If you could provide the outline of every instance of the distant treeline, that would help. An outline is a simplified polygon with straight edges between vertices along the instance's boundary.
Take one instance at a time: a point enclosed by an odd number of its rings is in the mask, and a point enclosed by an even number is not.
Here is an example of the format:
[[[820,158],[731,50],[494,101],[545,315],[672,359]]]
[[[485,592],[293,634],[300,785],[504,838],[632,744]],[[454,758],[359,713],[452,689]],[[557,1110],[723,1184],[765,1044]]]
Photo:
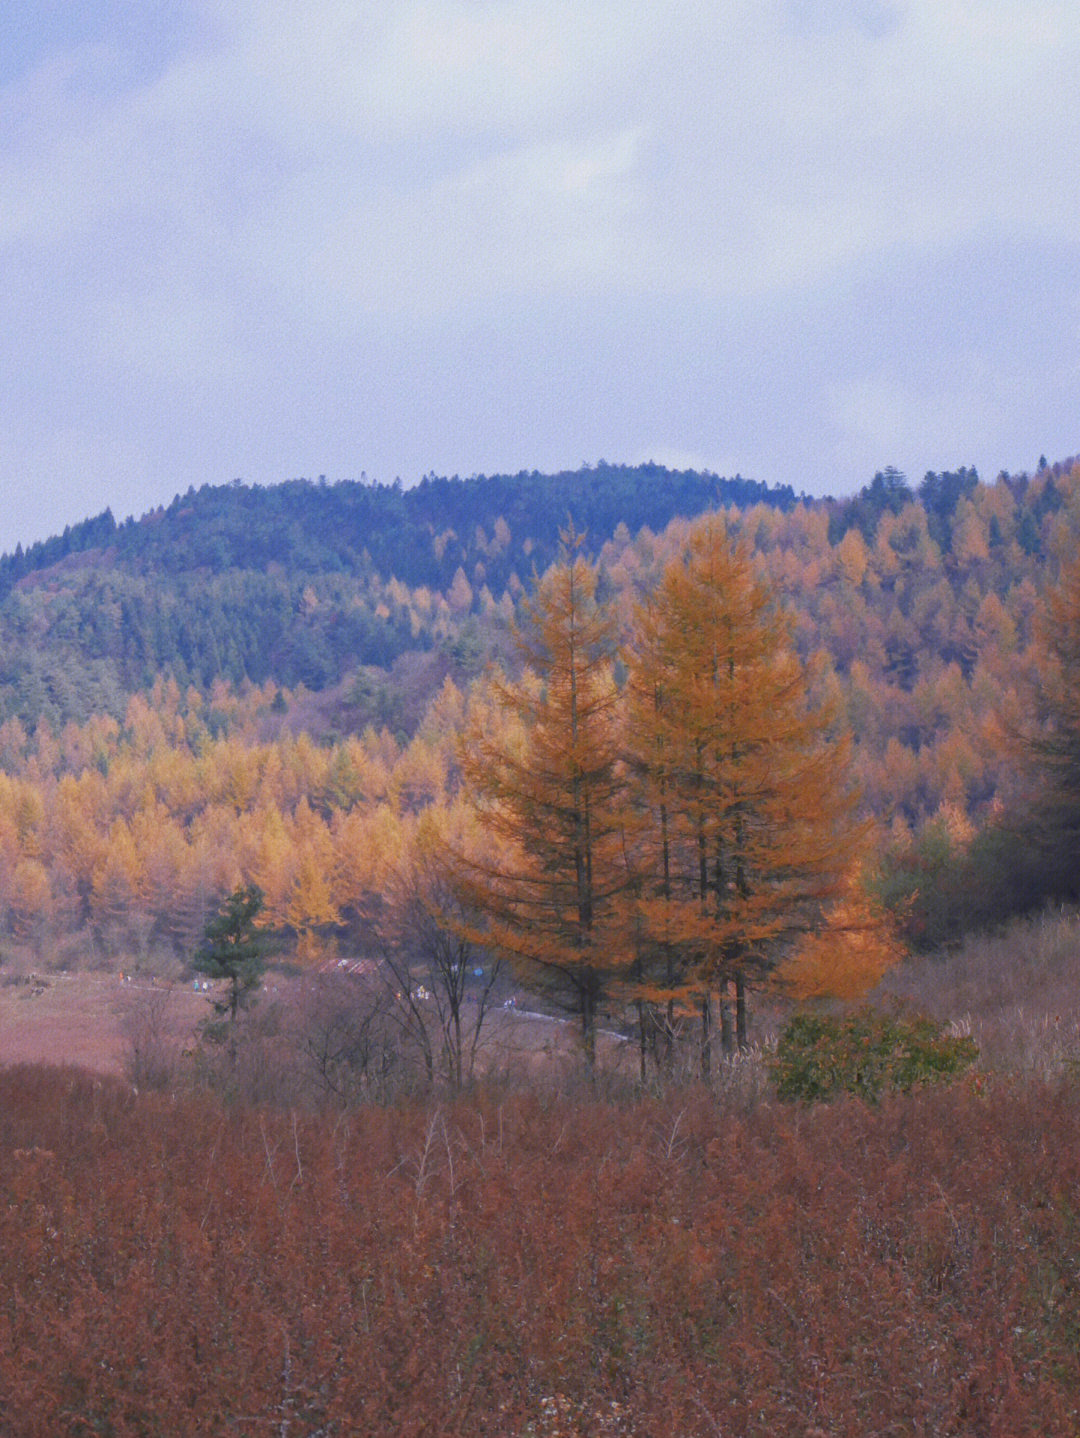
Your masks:
[[[858,529],[868,544],[874,541],[881,518],[885,515],[898,516],[909,503],[919,504],[926,513],[928,534],[944,556],[952,552],[955,523],[963,502],[971,499],[981,483],[976,468],[962,467],[956,472],[927,472],[917,489],[910,486],[903,474],[889,466],[853,497],[839,501],[825,501],[830,510],[829,541],[836,544],[850,529]],[[1033,503],[1024,503],[1031,480],[1025,472],[1014,477],[1002,472],[997,482],[1006,486],[1023,509],[1022,524],[1017,540],[1027,555],[1040,555],[1040,523],[1048,515],[1058,511],[1064,498],[1055,481],[1070,473],[1076,460],[1070,459],[1050,467],[1043,458],[1038,473],[1038,493]],[[1000,540],[1000,526],[989,534],[991,544]]]
[[[476,671],[489,651],[495,602],[511,614],[513,599],[558,557],[560,532],[570,521],[595,555],[617,534],[626,537],[722,507],[763,506],[789,513],[799,501],[791,488],[652,465],[630,467],[601,464],[574,472],[447,479],[428,475],[417,487],[299,479],[268,487],[233,484],[190,489],[167,506],[117,525],[111,509],[66,529],[63,534],[0,558],[0,719],[14,715],[31,726],[43,715],[54,725],[102,712],[121,714],[128,694],[144,689],[162,672],[206,690],[216,679],[326,689],[362,665],[386,670],[405,653],[443,646],[454,672]]]
[[[536,472],[467,478],[426,476],[416,487],[298,479],[268,487],[234,484],[190,489],[168,506],[118,525],[110,510],[66,529],[62,534],[0,558],[0,599],[21,579],[88,551],[109,549],[111,561],[131,573],[175,576],[191,571],[265,570],[274,564],[299,574],[362,573],[445,590],[460,566],[471,581],[478,562],[483,566],[483,580],[494,594],[502,593],[512,574],[545,569],[557,556],[560,530],[570,519],[595,553],[622,523],[634,534],[642,528],[663,529],[675,516],[691,517],[711,509],[766,504],[787,512],[798,500],[790,486],[774,487],[738,476],[732,479],[694,471],[671,471],[660,465],[621,466],[601,464],[550,476]]]
[[[518,599],[559,555],[559,531],[571,521],[600,565],[599,584],[605,595],[646,580],[667,527],[722,507],[756,550],[795,615],[800,652],[826,651],[851,691],[851,723],[876,764],[888,736],[898,739],[889,790],[912,818],[937,807],[940,786],[925,752],[950,730],[957,799],[964,805],[987,803],[995,788],[981,761],[959,752],[972,729],[957,707],[970,701],[979,712],[977,667],[1001,655],[1006,689],[1016,676],[1015,648],[1026,651],[1036,596],[1071,538],[1080,468],[1067,461],[986,484],[972,467],[927,475],[915,486],[894,469],[884,469],[854,497],[817,500],[743,478],[602,463],[563,474],[444,478],[428,475],[417,487],[297,480],[263,488],[239,483],[193,489],[139,519],[117,524],[109,509],[41,543],[0,558],[0,722],[15,717],[30,730],[44,717],[54,729],[101,714],[123,715],[129,697],[166,675],[206,693],[217,680],[323,691],[331,729],[344,733],[368,722],[409,733],[447,672],[463,685],[501,650]]]

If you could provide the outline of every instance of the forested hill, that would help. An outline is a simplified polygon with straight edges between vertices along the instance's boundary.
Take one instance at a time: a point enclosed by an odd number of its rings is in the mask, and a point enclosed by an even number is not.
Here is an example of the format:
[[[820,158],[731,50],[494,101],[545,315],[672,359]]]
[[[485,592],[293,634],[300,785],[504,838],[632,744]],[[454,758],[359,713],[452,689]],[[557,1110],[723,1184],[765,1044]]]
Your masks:
[[[118,525],[109,510],[0,561],[0,720],[15,718],[32,728],[42,716],[54,727],[98,713],[122,714],[128,694],[149,687],[161,673],[205,691],[217,680],[327,689],[363,667],[386,669],[408,652],[437,653],[426,681],[438,681],[441,669],[463,678],[476,671],[491,640],[493,619],[513,611],[513,598],[556,558],[560,530],[571,522],[594,555],[609,543],[720,507],[762,506],[770,512],[791,512],[798,500],[791,488],[656,466],[622,467],[602,463],[572,473],[425,479],[413,489],[355,482],[292,481],[267,488],[243,485],[203,486],[142,517]],[[364,702],[348,722],[386,718],[385,705]]]
[[[300,704],[293,717],[322,735],[357,732],[368,724],[412,734],[431,695],[448,675],[463,686],[502,645],[519,596],[557,554],[559,530],[570,520],[586,537],[609,595],[647,578],[672,542],[666,527],[721,506],[761,556],[771,579],[792,608],[802,653],[824,652],[852,694],[851,717],[865,755],[880,750],[908,764],[908,779],[880,785],[876,767],[865,779],[867,790],[900,794],[912,815],[932,810],[941,797],[940,768],[968,802],[987,802],[997,782],[954,754],[945,768],[927,758],[938,742],[962,746],[957,706],[1001,659],[1006,671],[992,680],[998,691],[1016,673],[1016,649],[1026,650],[1039,593],[1080,530],[1080,465],[1067,461],[985,484],[972,469],[928,475],[916,486],[887,468],[850,499],[812,501],[741,478],[601,464],[572,474],[427,480],[415,488],[295,481],[272,487],[206,486],[138,519],[117,525],[109,512],[0,561],[0,725],[14,719],[31,732],[43,717],[53,732],[96,715],[123,716],[129,697],[167,676],[206,695],[216,683],[278,687],[320,693],[319,702]]]
[[[798,501],[790,486],[773,487],[737,476],[733,480],[695,471],[672,471],[658,465],[616,466],[603,463],[573,472],[484,476],[465,479],[427,476],[415,488],[344,481],[331,484],[298,479],[270,487],[234,484],[191,489],[168,506],[118,525],[110,510],[65,530],[63,534],[0,558],[0,598],[9,593],[16,583],[73,555],[108,551],[93,562],[135,574],[177,576],[193,571],[265,570],[270,564],[301,574],[372,572],[382,579],[446,589],[460,566],[470,578],[478,562],[483,565],[485,584],[498,595],[514,573],[525,579],[533,567],[543,571],[557,556],[560,530],[570,521],[596,553],[622,523],[632,532],[663,529],[675,516],[690,517],[718,507],[744,508],[761,503],[787,511]]]

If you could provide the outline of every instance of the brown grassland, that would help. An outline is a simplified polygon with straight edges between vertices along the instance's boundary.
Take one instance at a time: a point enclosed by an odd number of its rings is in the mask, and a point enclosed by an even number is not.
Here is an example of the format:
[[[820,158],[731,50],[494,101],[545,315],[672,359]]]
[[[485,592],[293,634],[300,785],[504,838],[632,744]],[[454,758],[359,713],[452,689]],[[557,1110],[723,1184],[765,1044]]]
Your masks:
[[[125,1078],[53,1065],[13,1063],[0,1072],[0,1431],[9,1435],[348,1434],[606,1435],[1063,1435],[1080,1429],[1080,1089],[1075,1079],[1077,924],[1067,917],[1035,921],[897,975],[891,983],[972,1028],[990,1067],[951,1086],[866,1106],[854,1100],[807,1109],[771,1099],[756,1058],[719,1075],[713,1089],[685,1085],[645,1094],[620,1081],[492,1081],[459,1098],[428,1094],[320,1111],[308,1104],[261,1105],[190,1087],[137,1093]],[[93,1021],[109,1013],[122,1048],[121,1003],[80,980]],[[60,984],[30,1000],[4,989],[4,1007],[50,1003]]]
[[[151,986],[149,979],[137,978],[125,984],[117,974],[101,972],[37,973],[28,968],[24,973],[9,973],[0,987],[0,1056],[5,1064],[42,1062],[71,1064],[98,1073],[117,1075],[124,1071],[128,1043],[126,1031],[131,1017],[151,1002],[155,991],[168,1006],[168,1032],[177,1043],[188,1040],[207,1011],[206,999],[185,986]]]
[[[704,1092],[626,1102],[518,1093],[451,1104],[369,1107],[332,1119],[133,1093],[124,1083],[53,1069],[15,1067],[2,1074],[0,1426],[8,1434],[356,1433],[361,1434],[1075,1434],[1080,1417],[1080,1301],[1077,1284],[1080,1123],[1073,1085],[968,1085],[865,1108],[853,1102],[805,1112],[766,1104],[735,1113]]]

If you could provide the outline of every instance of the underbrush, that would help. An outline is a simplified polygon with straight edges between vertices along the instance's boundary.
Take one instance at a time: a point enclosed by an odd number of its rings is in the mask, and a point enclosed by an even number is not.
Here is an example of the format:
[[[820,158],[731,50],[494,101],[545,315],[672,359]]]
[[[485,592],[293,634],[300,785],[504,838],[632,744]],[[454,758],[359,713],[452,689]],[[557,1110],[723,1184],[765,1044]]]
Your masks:
[[[192,1029],[177,1026],[168,995],[177,988],[175,973],[161,973],[153,986],[138,984],[126,998],[122,1028],[124,1072],[140,1087],[190,1087],[193,1082],[232,1092],[238,1098],[296,1106],[393,1100],[441,1081],[445,1069],[438,1018],[417,1008],[402,1017],[388,1001],[385,985],[367,985],[350,975],[274,976],[238,1030],[239,1048],[225,1063]],[[1013,921],[997,933],[973,935],[937,954],[916,956],[890,973],[874,997],[875,1008],[895,1017],[928,1016],[949,1027],[952,1037],[974,1041],[983,1070],[1053,1079],[1080,1065],[1080,914],[1052,909],[1036,917]],[[531,1029],[524,1015],[489,1014],[476,1050],[476,1072],[488,1080],[502,1078],[510,1088],[524,1080],[566,1088],[581,1065],[573,1029],[550,1022]],[[754,1103],[769,1094],[768,1058],[791,1018],[791,1006],[772,994],[752,994],[754,1046],[734,1061],[714,1058],[716,1088]],[[601,1035],[602,1084],[611,1091],[633,1093],[641,1085],[638,1045]],[[692,1082],[700,1064],[693,1026],[688,1025],[668,1070],[648,1061],[644,1083],[655,1090]],[[33,971],[9,961],[0,971],[0,983],[28,977]]]
[[[1080,1102],[1073,1086],[971,1081],[866,1105],[845,1097],[828,1106],[722,1105],[703,1088],[632,1100],[481,1090],[455,1102],[408,1100],[321,1116],[152,1093],[54,1068],[0,1070],[0,1431],[9,1434],[177,1435],[187,1433],[557,1435],[1010,1435],[1074,1435],[1080,1422]]]
[[[979,1050],[981,1066],[996,1071],[1054,1078],[1080,1062],[1080,914],[1052,909],[1032,919],[1016,920],[995,934],[971,935],[955,948],[933,956],[916,958],[891,973],[882,986],[882,995],[954,1025],[955,1029],[973,1038]]]
[[[922,1084],[949,1082],[974,1064],[978,1051],[970,1037],[951,1034],[927,1017],[892,1016],[865,1009],[839,1017],[808,1013],[795,1015],[779,1042],[771,1066],[780,1099],[809,1102],[828,1101],[847,1091],[875,1104],[889,1090],[907,1093]]]

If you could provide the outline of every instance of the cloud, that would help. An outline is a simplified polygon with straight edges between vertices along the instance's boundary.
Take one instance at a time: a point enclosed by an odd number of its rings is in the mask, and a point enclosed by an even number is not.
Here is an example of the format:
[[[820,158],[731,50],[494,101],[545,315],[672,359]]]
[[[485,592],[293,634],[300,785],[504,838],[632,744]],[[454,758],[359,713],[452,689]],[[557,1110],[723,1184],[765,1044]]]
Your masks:
[[[145,456],[148,487],[219,463],[226,476],[272,466],[273,443],[326,468],[354,408],[365,411],[358,468],[407,471],[411,456],[465,467],[468,448],[492,457],[497,422],[477,399],[468,335],[528,335],[549,373],[492,376],[517,424],[513,459],[529,467],[546,453],[620,456],[619,425],[630,453],[655,438],[673,452],[723,455],[745,473],[756,455],[812,484],[815,466],[854,476],[889,460],[871,450],[912,427],[943,444],[951,430],[1028,434],[1040,402],[997,314],[1000,287],[1078,233],[1074,156],[1080,151],[1080,112],[1067,102],[1080,54],[1080,10],[1062,0],[726,0],[659,7],[636,0],[314,0],[188,0],[130,42],[106,0],[51,40],[44,19],[16,77],[0,89],[0,260],[0,359],[16,379],[0,399],[0,425],[59,466],[75,462],[64,434],[100,435],[99,455]],[[920,344],[912,325],[936,328],[927,307],[894,302],[900,275],[912,295],[939,276],[942,256],[976,256],[1013,247],[1014,259],[991,263],[942,307],[971,337],[958,361],[946,334]],[[1039,351],[1043,371],[1075,344],[1075,265],[1061,249],[1045,279],[1061,343]],[[439,413],[420,414],[379,379],[393,373],[403,397],[418,366]],[[908,370],[879,354],[886,310]],[[571,403],[573,375],[589,375],[589,405]],[[801,436],[814,452],[784,461]],[[802,430],[789,436],[784,415],[799,413]]]
[[[501,0],[501,4],[465,0],[410,0],[362,7],[330,0],[301,9],[291,4],[265,4],[246,6],[224,64],[236,70],[241,84],[234,92],[248,116],[290,135],[352,135],[366,142],[392,142],[425,134],[475,139],[489,133],[527,137],[549,125],[605,110],[648,54],[665,21],[638,0],[545,0]]]
[[[831,416],[840,433],[835,452],[840,465],[880,466],[910,449],[910,435],[918,433],[925,452],[939,455],[941,468],[955,468],[964,462],[975,431],[982,431],[993,421],[993,409],[985,387],[976,384],[965,390],[954,384],[944,389],[905,385],[884,377],[867,377],[839,385],[834,393]]]
[[[843,471],[859,470],[868,475],[892,462],[917,482],[928,469],[953,470],[977,460],[990,477],[1012,460],[1016,468],[1033,466],[1040,442],[1036,427],[1031,426],[1027,454],[1009,455],[1010,437],[1002,416],[1039,413],[1040,386],[1018,365],[997,369],[976,354],[947,366],[932,365],[933,372],[920,374],[906,381],[884,372],[838,384],[832,392],[828,415],[837,432],[834,447],[835,464]],[[1062,458],[1075,443],[1074,435],[1058,456]]]
[[[563,286],[606,285],[621,262],[620,238],[625,211],[638,203],[634,174],[641,137],[633,131],[593,136],[579,142],[552,142],[518,147],[486,158],[426,188],[404,195],[343,195],[318,211],[315,225],[302,225],[282,241],[269,215],[253,248],[271,278],[292,291],[295,304],[309,303],[312,290],[327,303],[326,324],[348,326],[358,315],[378,314],[391,323],[504,300],[508,295],[541,294]]]
[[[268,229],[311,230],[324,219],[390,233],[372,271],[386,271],[386,303],[396,304],[405,255],[439,251],[439,275],[483,299],[485,273],[500,293],[515,266],[521,285],[543,284],[578,256],[581,282],[594,282],[597,253],[608,261],[607,283],[634,288],[692,289],[713,298],[802,283],[865,254],[951,242],[990,224],[1049,227],[1075,218],[1057,166],[1075,152],[1079,122],[1045,115],[1039,88],[1066,81],[1080,46],[1080,13],[1047,0],[1025,7],[932,0],[899,8],[870,3],[808,7],[818,25],[790,27],[790,5],[731,4],[710,23],[699,7],[672,15],[632,3],[536,4],[440,0],[362,7],[327,0],[300,8],[286,4],[229,5],[219,12],[222,47],[182,54],[148,85],[110,93],[108,53],[96,46],[46,68],[25,88],[23,100],[46,126],[4,166],[8,236],[42,243],[118,230],[123,221],[208,256],[238,254]],[[620,203],[605,208],[605,233],[568,249],[549,235],[580,230],[583,202],[596,222],[595,179],[614,176],[624,183]],[[481,213],[503,255],[476,265],[476,228],[468,213]],[[416,222],[425,208],[451,216],[441,235]],[[541,243],[521,245],[523,222],[536,225]],[[590,174],[592,196],[571,179]]]
[[[703,472],[707,471],[726,477],[732,477],[737,473],[738,462],[718,463],[701,451],[684,450],[664,444],[648,446],[638,454],[633,462],[641,464],[654,463],[673,471],[692,470]]]

